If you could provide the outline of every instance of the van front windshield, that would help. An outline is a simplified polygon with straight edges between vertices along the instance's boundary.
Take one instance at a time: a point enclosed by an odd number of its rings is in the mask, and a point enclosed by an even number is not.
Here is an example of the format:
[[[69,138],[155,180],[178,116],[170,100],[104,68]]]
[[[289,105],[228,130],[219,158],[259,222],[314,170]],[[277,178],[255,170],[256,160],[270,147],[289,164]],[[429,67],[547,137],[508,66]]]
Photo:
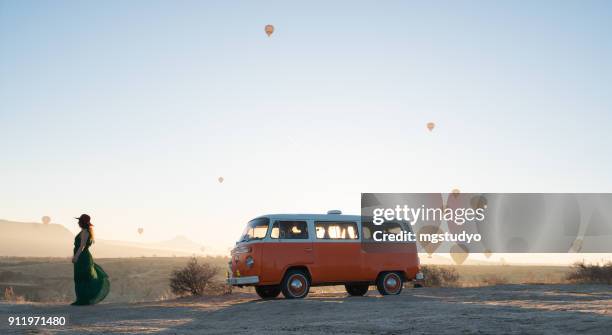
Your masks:
[[[258,218],[250,221],[245,228],[239,242],[264,239],[267,234],[269,223],[269,218]]]

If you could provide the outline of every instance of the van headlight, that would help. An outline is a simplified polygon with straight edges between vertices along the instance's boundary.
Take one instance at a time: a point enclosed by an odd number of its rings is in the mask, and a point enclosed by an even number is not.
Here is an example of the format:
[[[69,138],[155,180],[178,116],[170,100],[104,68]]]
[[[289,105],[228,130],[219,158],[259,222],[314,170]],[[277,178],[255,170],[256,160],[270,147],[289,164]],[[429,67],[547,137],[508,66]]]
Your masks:
[[[248,267],[250,268],[252,267],[254,263],[254,259],[250,256],[248,256],[245,262]]]
[[[252,251],[250,247],[245,245],[242,245],[237,247],[232,251],[236,254],[244,253],[248,253]]]

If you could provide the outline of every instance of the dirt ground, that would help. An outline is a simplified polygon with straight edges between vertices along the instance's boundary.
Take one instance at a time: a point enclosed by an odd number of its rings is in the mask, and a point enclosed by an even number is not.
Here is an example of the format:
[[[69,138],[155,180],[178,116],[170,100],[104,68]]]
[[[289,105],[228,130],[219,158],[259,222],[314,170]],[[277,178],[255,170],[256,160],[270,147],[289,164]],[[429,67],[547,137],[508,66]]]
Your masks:
[[[311,294],[305,300],[291,300],[279,299],[264,301],[249,293],[243,293],[226,296],[191,298],[151,303],[124,304],[112,303],[81,307],[42,303],[0,304],[0,333],[55,334],[106,334],[110,333],[133,334],[254,334],[401,334],[405,333],[422,334],[516,334],[520,333],[539,334],[610,334],[612,329],[612,287],[605,285],[503,285],[475,288],[433,288],[405,289],[401,295],[382,297],[372,290],[364,297],[348,297],[344,292]],[[67,315],[69,325],[61,328],[29,329],[8,326],[8,316],[34,316]]]

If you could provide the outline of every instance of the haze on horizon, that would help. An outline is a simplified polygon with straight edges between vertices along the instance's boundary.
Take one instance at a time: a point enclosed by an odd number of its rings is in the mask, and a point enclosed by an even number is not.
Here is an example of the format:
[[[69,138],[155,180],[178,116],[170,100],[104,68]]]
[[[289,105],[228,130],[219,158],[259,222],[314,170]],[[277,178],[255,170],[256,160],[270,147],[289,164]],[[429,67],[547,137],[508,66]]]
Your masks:
[[[14,1],[0,0],[0,186],[0,219],[39,222],[43,214],[76,232],[75,215],[90,213],[99,239],[157,242],[181,234],[202,245],[225,249],[234,244],[248,219],[267,213],[323,213],[330,209],[359,213],[361,192],[448,192],[456,187],[463,192],[611,192],[610,126],[612,119],[612,39],[612,4],[598,1],[517,3],[426,3],[391,1],[380,4],[353,1],[294,3],[209,2],[115,1],[102,3]],[[264,32],[265,24],[275,24],[276,31],[269,39]],[[437,124],[432,133],[425,128],[430,120]]]

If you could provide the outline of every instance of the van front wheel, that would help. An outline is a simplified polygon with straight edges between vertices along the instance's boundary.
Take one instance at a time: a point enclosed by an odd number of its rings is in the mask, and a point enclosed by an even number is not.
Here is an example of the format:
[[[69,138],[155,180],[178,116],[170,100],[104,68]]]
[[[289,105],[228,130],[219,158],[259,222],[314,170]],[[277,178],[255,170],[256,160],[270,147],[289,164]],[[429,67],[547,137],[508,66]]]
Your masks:
[[[346,291],[347,291],[349,295],[354,296],[362,296],[366,294],[369,288],[369,284],[345,284]]]
[[[395,272],[385,272],[380,275],[377,281],[377,289],[381,295],[397,295],[401,293],[403,286],[403,280],[400,274]]]
[[[307,276],[303,271],[299,270],[291,270],[286,273],[281,285],[281,290],[285,298],[289,299],[300,298],[304,298],[308,294],[310,286],[309,280]]]
[[[256,293],[263,299],[270,299],[275,298],[279,295],[281,290],[279,285],[267,285],[265,286],[256,286],[255,289]]]

